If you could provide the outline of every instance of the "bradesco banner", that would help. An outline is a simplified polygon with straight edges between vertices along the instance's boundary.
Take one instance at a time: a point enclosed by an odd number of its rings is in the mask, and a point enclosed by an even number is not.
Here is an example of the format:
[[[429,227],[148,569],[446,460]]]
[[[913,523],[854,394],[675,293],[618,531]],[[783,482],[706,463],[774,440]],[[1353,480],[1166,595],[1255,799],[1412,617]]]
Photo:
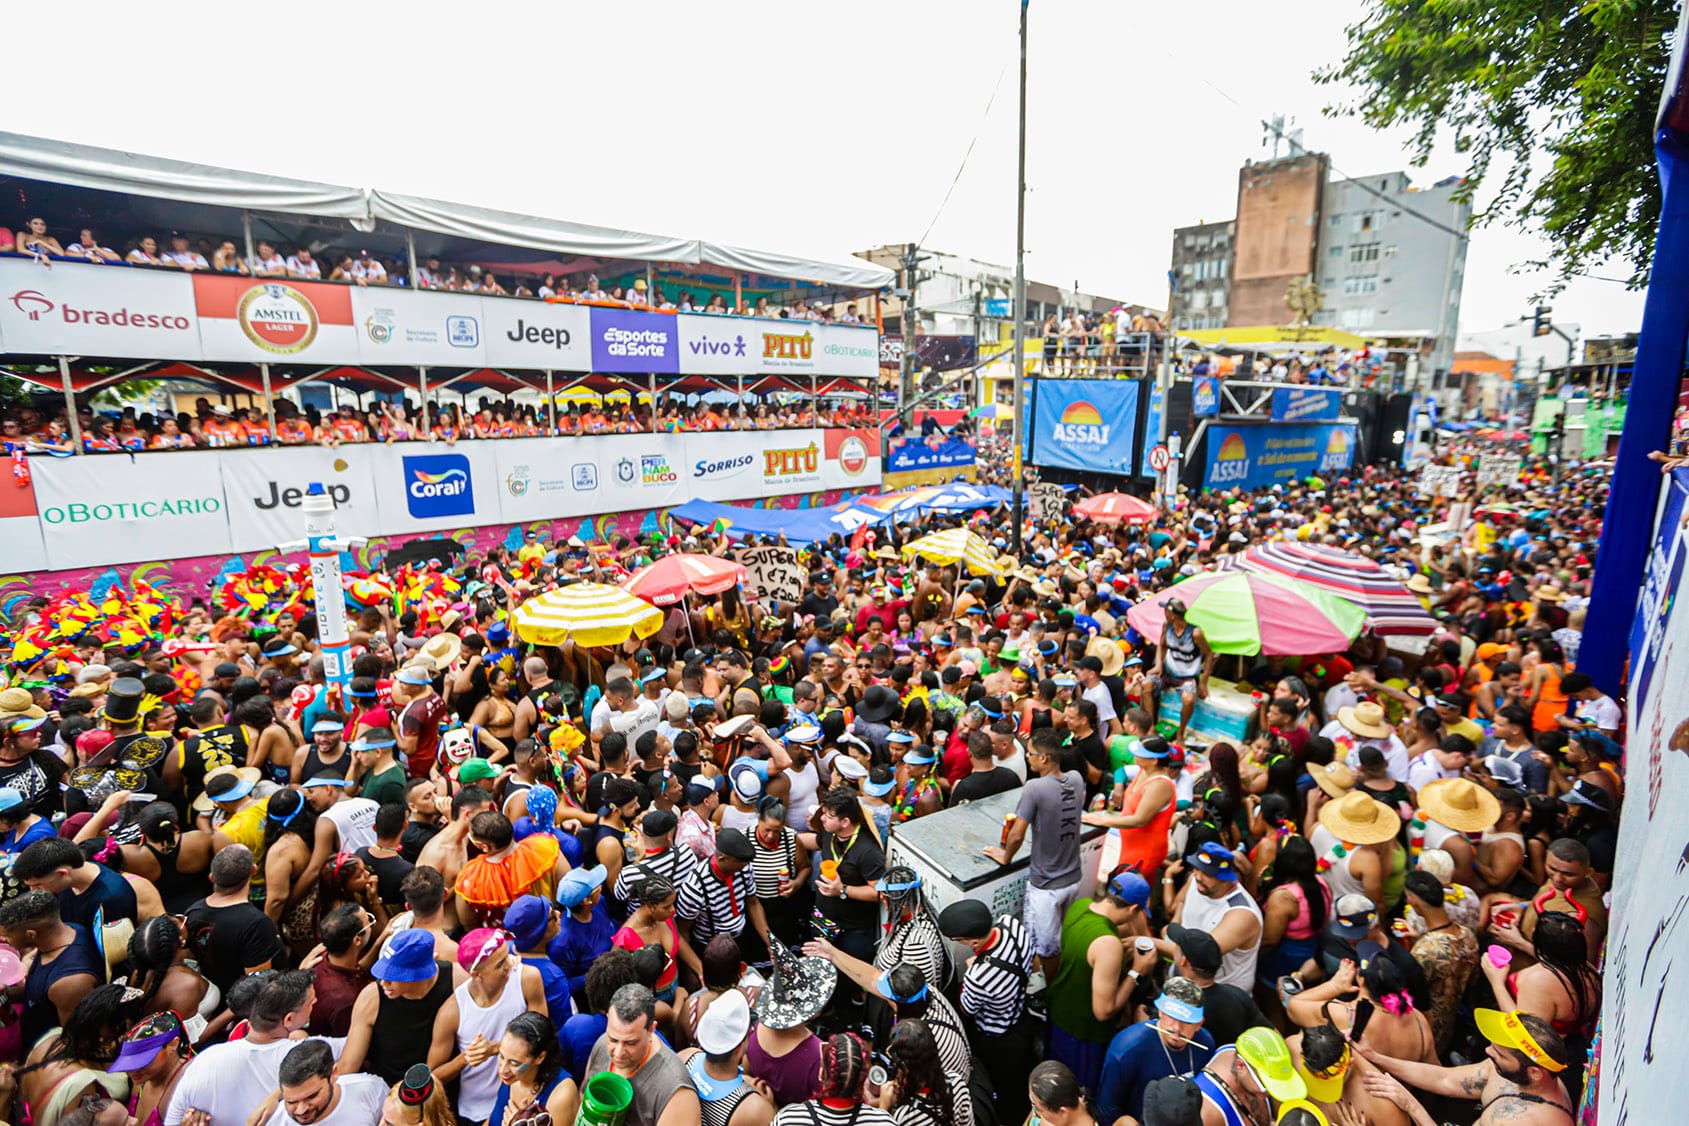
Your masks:
[[[637,312],[628,310],[591,307],[590,313],[591,371],[602,373],[642,373],[679,374],[681,347],[679,341],[678,316]]]
[[[225,455],[215,452],[178,452],[165,454],[107,455],[29,460],[49,570],[220,553],[232,550],[221,468]]]
[[[186,274],[59,263],[49,267],[30,259],[0,259],[0,347],[11,353],[196,360],[202,357],[192,283]]]
[[[1294,482],[1311,476],[1345,472],[1351,467],[1356,441],[1356,426],[1352,424],[1326,425],[1267,424],[1249,427],[1210,426],[1206,437],[1208,454],[1203,487],[1221,489],[1236,487],[1251,489]]]
[[[1273,421],[1324,421],[1337,419],[1340,415],[1341,401],[1341,392],[1316,388],[1298,387],[1280,387],[1273,390],[1271,405],[1271,417]]]
[[[197,273],[191,277],[204,359],[211,361],[360,363],[352,301],[353,287],[288,279],[253,278]],[[132,271],[133,276],[142,276],[145,271]]]
[[[1134,380],[1039,380],[1033,408],[1031,462],[1036,465],[1053,466],[1128,476],[1133,473],[1139,386]]]
[[[495,448],[504,442],[462,442],[455,446],[427,443],[366,447],[369,452],[381,534],[455,529],[503,522]]]
[[[301,507],[308,485],[320,481],[336,504],[335,526],[339,535],[368,537],[384,532],[377,506],[372,454],[377,447],[354,444],[331,448],[308,446],[229,451],[219,459],[233,551],[237,552],[266,550],[305,537]]]
[[[869,327],[827,324],[798,320],[777,320],[680,313],[677,318],[681,351],[681,370],[690,374],[753,375],[791,373],[832,375],[871,378],[878,376],[879,354],[877,332]]]
[[[487,362],[483,331],[484,297],[446,292],[419,292],[381,287],[359,287],[350,289],[352,317],[357,328],[357,360],[368,365],[479,367]]]

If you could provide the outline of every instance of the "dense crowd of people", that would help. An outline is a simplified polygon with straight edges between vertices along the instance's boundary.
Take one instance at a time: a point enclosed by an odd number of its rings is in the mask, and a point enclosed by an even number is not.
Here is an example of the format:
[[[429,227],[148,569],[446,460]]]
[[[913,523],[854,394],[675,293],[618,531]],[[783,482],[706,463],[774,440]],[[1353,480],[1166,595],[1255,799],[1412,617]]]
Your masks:
[[[195,598],[159,618],[140,645],[103,644],[92,635],[11,663],[0,712],[0,976],[11,990],[0,1089],[34,1125],[504,1126],[625,1119],[633,1126],[983,1126],[1001,1124],[1196,1126],[1574,1121],[1595,1024],[1622,784],[1623,711],[1574,667],[1601,521],[1604,480],[1579,473],[1519,495],[1518,516],[1478,515],[1485,534],[1433,545],[1421,533],[1445,513],[1397,469],[1367,469],[1335,484],[1183,495],[1175,512],[1147,525],[1027,522],[1022,555],[979,575],[899,550],[949,516],[807,547],[808,585],[797,603],[750,603],[738,588],[667,609],[659,631],[609,648],[523,645],[510,614],[525,598],[587,578],[610,582],[663,553],[738,551],[706,530],[601,544],[538,542],[465,562],[460,604],[364,609],[352,623],[352,679],[343,696],[325,675],[315,616],[292,610],[220,618]],[[1356,550],[1397,575],[1437,619],[1432,637],[1360,636],[1344,651],[1262,658],[1215,652],[1177,584],[1275,538]],[[1027,866],[1024,911],[1002,913],[899,862],[899,826],[989,800],[1008,814],[985,859]],[[1204,710],[1225,684],[1250,703],[1244,738],[1207,736]],[[1150,600],[1166,615],[1160,636],[1140,636],[1126,615]],[[1005,550],[1008,513],[968,520]]]
[[[426,411],[409,399],[378,402],[369,410],[349,406],[325,410],[278,397],[273,420],[260,409],[197,398],[193,410],[170,415],[128,407],[112,412],[80,408],[78,419],[85,453],[121,453],[148,450],[212,449],[284,445],[328,445],[428,441],[454,445],[458,441],[527,437],[873,426],[874,406],[865,395],[761,401],[742,406],[703,402],[694,405],[660,394],[656,411],[630,397],[627,402],[606,398],[599,403],[572,403],[558,407],[549,425],[545,405],[482,402],[472,410],[456,403],[431,404]],[[24,407],[0,413],[0,441],[6,454],[63,454],[76,449],[63,406]]]

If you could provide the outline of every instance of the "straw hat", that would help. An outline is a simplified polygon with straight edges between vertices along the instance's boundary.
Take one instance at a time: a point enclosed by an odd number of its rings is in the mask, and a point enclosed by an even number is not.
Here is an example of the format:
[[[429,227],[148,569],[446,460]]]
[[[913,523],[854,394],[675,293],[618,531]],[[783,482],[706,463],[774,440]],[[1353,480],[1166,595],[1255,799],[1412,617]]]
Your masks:
[[[443,632],[429,639],[422,647],[421,652],[432,661],[436,670],[448,669],[460,656],[462,647],[461,638],[454,633]]]
[[[1429,577],[1421,573],[1416,573],[1407,580],[1405,586],[1410,592],[1421,595],[1429,595],[1434,592]]]
[[[1342,841],[1359,845],[1377,844],[1394,838],[1401,829],[1401,819],[1394,809],[1364,792],[1355,791],[1322,806],[1319,816],[1320,824]]]
[[[1338,721],[1349,731],[1364,738],[1387,738],[1392,734],[1392,730],[1386,721],[1383,707],[1376,702],[1368,701],[1356,705],[1339,708]]]
[[[1491,828],[1499,819],[1501,811],[1498,799],[1487,789],[1465,778],[1456,777],[1436,780],[1422,787],[1418,792],[1419,806],[1425,815],[1439,824],[1458,832],[1477,832]]]
[[[1098,658],[1102,664],[1101,675],[1106,677],[1118,675],[1124,667],[1125,656],[1118,644],[1109,639],[1098,636],[1091,639],[1086,648],[1086,655]]]
[[[1354,771],[1346,763],[1334,762],[1330,765],[1310,764],[1306,768],[1310,776],[1315,782],[1330,798],[1341,798],[1355,787]]]
[[[1535,601],[1557,604],[1565,601],[1568,596],[1564,590],[1556,587],[1542,587],[1535,591]]]

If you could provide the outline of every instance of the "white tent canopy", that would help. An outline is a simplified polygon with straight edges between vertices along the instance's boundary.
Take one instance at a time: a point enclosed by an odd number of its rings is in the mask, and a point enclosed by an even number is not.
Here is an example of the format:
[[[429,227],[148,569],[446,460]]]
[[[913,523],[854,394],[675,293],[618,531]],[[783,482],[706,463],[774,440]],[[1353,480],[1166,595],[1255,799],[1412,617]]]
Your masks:
[[[514,247],[590,257],[711,266],[840,287],[872,289],[892,284],[893,271],[864,261],[828,262],[735,247],[708,241],[638,233],[370,189],[336,186],[0,132],[0,174],[113,192],[249,210],[345,219],[367,232],[378,219],[409,228]]]

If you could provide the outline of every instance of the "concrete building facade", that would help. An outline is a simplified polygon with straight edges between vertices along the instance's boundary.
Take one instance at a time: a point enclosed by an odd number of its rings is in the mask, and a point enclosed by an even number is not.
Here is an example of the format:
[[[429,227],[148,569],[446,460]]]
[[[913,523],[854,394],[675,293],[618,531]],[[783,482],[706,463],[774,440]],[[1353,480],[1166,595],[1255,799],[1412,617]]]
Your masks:
[[[1329,168],[1328,158],[1322,153],[1302,153],[1261,163],[1246,163],[1239,171],[1232,278],[1226,326],[1255,326],[1287,323],[1290,316],[1283,299],[1292,282],[1315,274],[1321,222],[1322,198]]]
[[[1219,328],[1227,325],[1236,224],[1235,219],[1175,229],[1171,261],[1173,281],[1168,325],[1174,330]]]

